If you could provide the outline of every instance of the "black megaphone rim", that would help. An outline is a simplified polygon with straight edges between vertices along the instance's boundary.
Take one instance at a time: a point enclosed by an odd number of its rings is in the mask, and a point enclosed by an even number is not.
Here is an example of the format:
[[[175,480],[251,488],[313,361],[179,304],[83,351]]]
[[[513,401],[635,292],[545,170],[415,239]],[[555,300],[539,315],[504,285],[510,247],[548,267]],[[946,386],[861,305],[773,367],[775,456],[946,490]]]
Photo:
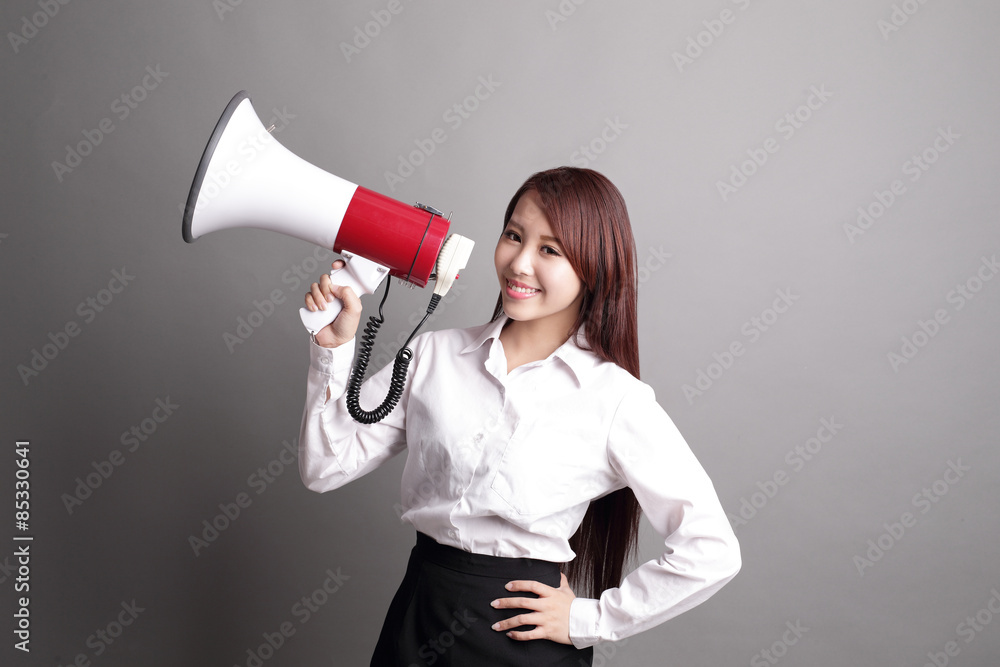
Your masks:
[[[183,215],[182,228],[183,239],[188,243],[193,243],[195,239],[192,235],[191,226],[198,199],[208,168],[217,146],[231,118],[240,104],[245,100],[250,100],[250,95],[244,90],[239,92],[231,99],[216,125],[203,153],[190,189]]]

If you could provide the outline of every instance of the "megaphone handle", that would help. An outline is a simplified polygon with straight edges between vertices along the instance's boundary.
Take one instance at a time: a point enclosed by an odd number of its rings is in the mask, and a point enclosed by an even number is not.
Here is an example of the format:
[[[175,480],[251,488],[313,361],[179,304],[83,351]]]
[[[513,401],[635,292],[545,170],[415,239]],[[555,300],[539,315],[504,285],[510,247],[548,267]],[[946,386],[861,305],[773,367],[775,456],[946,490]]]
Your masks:
[[[345,251],[341,253],[345,263],[344,267],[330,272],[333,284],[349,286],[359,297],[363,294],[372,294],[389,273],[388,268],[358,255]],[[306,308],[300,308],[300,317],[306,329],[313,335],[334,321],[343,308],[343,303],[336,299],[328,303],[326,310],[311,311]]]

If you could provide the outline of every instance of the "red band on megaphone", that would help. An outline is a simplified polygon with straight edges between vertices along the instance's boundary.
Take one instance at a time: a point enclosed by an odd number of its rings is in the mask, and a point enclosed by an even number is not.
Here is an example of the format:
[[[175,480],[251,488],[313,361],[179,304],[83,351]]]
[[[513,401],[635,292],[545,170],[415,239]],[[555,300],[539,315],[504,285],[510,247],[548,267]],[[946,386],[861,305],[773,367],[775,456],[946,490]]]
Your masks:
[[[392,275],[422,287],[426,285],[435,269],[436,261],[449,230],[449,222],[441,217],[425,210],[411,206],[362,187],[358,186],[344,216],[336,241],[335,252],[346,250],[364,256],[388,267]]]

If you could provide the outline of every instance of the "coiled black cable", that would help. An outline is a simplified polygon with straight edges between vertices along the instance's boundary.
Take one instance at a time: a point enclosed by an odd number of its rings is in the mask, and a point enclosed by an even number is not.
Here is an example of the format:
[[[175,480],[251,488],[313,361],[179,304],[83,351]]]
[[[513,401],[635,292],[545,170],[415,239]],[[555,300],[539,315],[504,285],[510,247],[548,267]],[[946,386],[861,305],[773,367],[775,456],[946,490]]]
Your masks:
[[[383,297],[379,305],[378,317],[371,315],[362,337],[352,373],[348,382],[346,400],[349,413],[358,423],[371,424],[381,421],[395,408],[402,394],[405,384],[407,372],[413,353],[408,344],[440,302],[440,295],[433,295],[427,309],[425,316],[415,328],[395,356],[390,384],[386,397],[378,407],[370,411],[364,410],[360,405],[360,393],[378,330],[384,322],[382,307],[386,300],[391,279],[387,279]]]

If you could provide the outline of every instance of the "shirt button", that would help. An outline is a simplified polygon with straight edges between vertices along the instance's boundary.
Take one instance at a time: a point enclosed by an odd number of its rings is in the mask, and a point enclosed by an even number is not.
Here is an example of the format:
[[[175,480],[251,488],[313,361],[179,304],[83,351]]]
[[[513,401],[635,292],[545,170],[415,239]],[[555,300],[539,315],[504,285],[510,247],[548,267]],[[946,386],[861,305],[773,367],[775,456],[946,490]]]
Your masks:
[[[323,365],[328,365],[330,362],[329,358],[325,357],[321,357],[320,362]]]

